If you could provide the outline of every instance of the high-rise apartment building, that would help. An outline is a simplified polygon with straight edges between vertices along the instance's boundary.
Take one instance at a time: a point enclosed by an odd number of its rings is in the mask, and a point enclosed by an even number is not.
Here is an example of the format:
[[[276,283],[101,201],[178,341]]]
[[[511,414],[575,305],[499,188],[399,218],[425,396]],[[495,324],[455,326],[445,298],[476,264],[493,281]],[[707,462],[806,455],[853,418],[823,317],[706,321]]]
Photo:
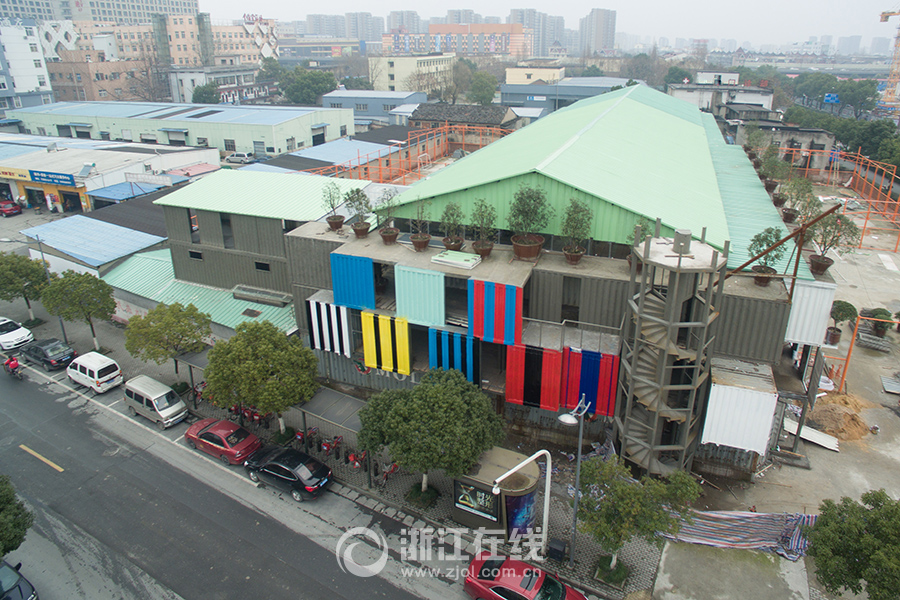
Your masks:
[[[858,36],[839,37],[837,43],[837,54],[847,56],[855,55],[860,53],[861,36],[857,35]]]
[[[448,9],[445,22],[447,24],[479,24],[483,23],[483,19],[482,15],[476,13],[470,9]]]
[[[18,108],[48,104],[53,101],[49,76],[41,49],[36,22],[32,19],[25,19],[15,24],[5,23],[0,24],[0,94],[0,115],[7,108]]]
[[[381,37],[384,32],[384,17],[373,17],[371,13],[365,12],[345,13],[345,24],[346,26],[345,37],[355,39],[369,41],[380,41]]]
[[[511,9],[507,22],[511,24],[521,24],[532,31],[533,39],[532,56],[541,57],[547,57],[551,55],[550,50],[555,44],[564,46],[565,33],[564,18],[559,16],[551,16],[533,9]]]
[[[306,31],[307,35],[313,35],[330,37],[335,38],[344,38],[346,31],[346,20],[344,16],[338,15],[311,14],[307,15],[306,24]]]
[[[876,37],[871,40],[870,54],[885,56],[890,55],[892,51],[891,46],[891,41],[889,38],[881,37]]]
[[[616,12],[612,10],[595,8],[585,17],[580,20],[580,49],[582,54],[592,55],[596,53],[611,53],[615,47]]]
[[[391,11],[388,16],[387,32],[403,29],[408,32],[413,33],[423,33],[427,31],[427,25],[424,25],[421,19],[416,11]]]

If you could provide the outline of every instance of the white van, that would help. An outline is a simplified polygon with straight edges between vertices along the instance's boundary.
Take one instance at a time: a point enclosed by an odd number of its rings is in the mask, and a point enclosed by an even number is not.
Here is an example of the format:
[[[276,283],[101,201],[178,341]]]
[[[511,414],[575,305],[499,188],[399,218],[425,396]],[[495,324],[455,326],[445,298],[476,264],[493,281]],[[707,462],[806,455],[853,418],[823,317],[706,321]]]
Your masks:
[[[163,430],[184,420],[188,413],[186,405],[176,393],[169,387],[145,375],[140,375],[127,381],[124,385],[125,391],[124,401],[129,413],[133,416],[139,414],[155,422],[159,428]]]
[[[119,365],[113,359],[96,352],[89,352],[72,360],[67,369],[67,376],[73,382],[92,389],[99,394],[119,385],[124,381]]]

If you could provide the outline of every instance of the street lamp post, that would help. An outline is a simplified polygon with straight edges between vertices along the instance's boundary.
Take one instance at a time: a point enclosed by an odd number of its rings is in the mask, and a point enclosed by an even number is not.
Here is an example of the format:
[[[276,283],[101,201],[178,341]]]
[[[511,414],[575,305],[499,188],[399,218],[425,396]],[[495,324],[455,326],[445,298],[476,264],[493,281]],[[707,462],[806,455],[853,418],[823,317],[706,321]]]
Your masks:
[[[551,456],[548,450],[543,449],[538,451],[505,473],[496,478],[493,482],[492,493],[497,496],[502,492],[499,483],[528,464],[535,461],[539,456],[544,456],[547,462],[546,468],[543,515],[543,527],[541,541],[541,557],[546,556],[547,542],[547,533],[549,526],[550,483],[552,468],[552,461]]]
[[[35,238],[38,244],[42,265],[49,285],[52,282],[51,277],[45,257],[40,237],[36,234]],[[64,343],[67,345],[69,344],[64,326],[63,320],[61,316],[58,317]],[[0,238],[0,242],[18,242],[20,241],[7,238]],[[22,243],[27,243],[27,241]]]
[[[569,567],[574,568],[574,557],[577,529],[577,515],[580,492],[580,471],[582,456],[583,433],[584,416],[589,406],[585,403],[585,396],[583,393],[578,404],[572,411],[558,416],[558,420],[564,425],[571,426],[578,424],[579,428],[576,459],[576,475],[571,538],[569,552]]]

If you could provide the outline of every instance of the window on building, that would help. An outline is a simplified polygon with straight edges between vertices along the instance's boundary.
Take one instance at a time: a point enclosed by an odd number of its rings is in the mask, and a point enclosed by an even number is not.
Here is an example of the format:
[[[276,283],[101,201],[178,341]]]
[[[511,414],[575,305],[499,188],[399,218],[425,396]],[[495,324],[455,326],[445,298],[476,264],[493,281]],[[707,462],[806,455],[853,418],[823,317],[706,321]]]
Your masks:
[[[223,239],[223,244],[225,248],[232,249],[235,247],[232,225],[230,215],[226,213],[220,213],[220,220]]]
[[[31,27],[25,27],[25,35],[28,37],[33,37],[34,35],[33,28]]]
[[[347,135],[347,127],[346,125],[342,125],[341,127],[340,125],[340,136],[342,136],[342,137]]]
[[[34,59],[33,63],[36,68],[41,68],[42,66],[41,60],[39,59]]]
[[[270,265],[269,263],[259,262],[255,262],[255,267],[257,271],[261,271],[268,272],[270,271]]]
[[[42,104],[50,104],[54,101],[53,100],[52,96],[48,95],[42,95]]]
[[[107,90],[103,89],[99,89],[101,90],[98,90],[98,96],[102,98],[104,98],[108,96]]]
[[[224,147],[225,151],[232,152],[236,151],[235,141],[232,139],[225,139],[224,141],[223,139],[224,145]]]
[[[38,76],[38,85],[40,86],[44,86],[47,84],[46,79],[44,76]]]
[[[395,78],[394,74],[390,74],[388,75],[389,81],[394,81],[395,79]]]
[[[397,107],[396,106],[396,105],[385,104],[387,105],[383,105],[383,109],[385,112],[389,112]]]
[[[202,260],[203,260],[202,253],[197,251],[189,251],[189,256],[191,259]]]
[[[37,135],[41,136],[45,136],[46,135],[46,131],[44,127],[38,127],[37,130]]]
[[[208,139],[204,137],[198,137],[197,139],[196,137],[196,142],[197,146],[206,147],[208,147]]]
[[[368,105],[366,104],[356,104],[355,106],[355,110],[360,111],[367,111],[368,109]]]
[[[388,66],[389,68],[393,68],[394,66],[394,62],[392,61],[388,61]]]
[[[18,96],[14,96],[13,99],[13,103],[15,108],[21,108],[22,106],[22,101],[20,97]]]
[[[30,51],[33,52],[37,52],[39,51],[38,46],[37,44],[29,44]]]
[[[7,98],[0,98],[0,108],[4,109],[9,108],[9,103]]]
[[[75,75],[77,83],[82,81],[82,77],[80,73],[76,73]]]

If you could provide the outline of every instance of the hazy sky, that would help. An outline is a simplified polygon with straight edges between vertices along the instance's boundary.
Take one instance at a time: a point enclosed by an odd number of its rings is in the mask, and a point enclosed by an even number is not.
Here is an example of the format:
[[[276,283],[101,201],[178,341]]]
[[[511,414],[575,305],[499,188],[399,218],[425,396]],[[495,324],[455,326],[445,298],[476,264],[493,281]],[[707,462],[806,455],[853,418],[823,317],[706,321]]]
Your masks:
[[[342,14],[348,12],[369,12],[377,16],[386,16],[392,10],[415,10],[423,18],[445,15],[448,8],[471,9],[485,16],[500,16],[504,23],[510,8],[534,8],[547,14],[564,16],[567,28],[578,29],[578,20],[594,8],[617,10],[617,31],[641,36],[668,37],[672,43],[676,37],[695,38],[735,39],[739,43],[750,41],[757,47],[762,44],[804,41],[811,36],[831,35],[835,37],[861,35],[866,46],[872,37],[895,37],[900,17],[894,17],[887,23],[879,23],[880,12],[900,10],[899,0],[758,0],[754,2],[717,2],[698,0],[646,0],[639,2],[620,0],[569,0],[561,4],[550,0],[533,0],[529,3],[495,0],[431,2],[418,0],[391,0],[375,3],[370,0],[338,0],[321,4],[313,2],[285,2],[281,0],[256,0],[251,3],[234,0],[200,0],[200,10],[211,13],[213,19],[237,19],[246,13],[260,14],[264,17],[282,20],[304,20],[307,14]]]

